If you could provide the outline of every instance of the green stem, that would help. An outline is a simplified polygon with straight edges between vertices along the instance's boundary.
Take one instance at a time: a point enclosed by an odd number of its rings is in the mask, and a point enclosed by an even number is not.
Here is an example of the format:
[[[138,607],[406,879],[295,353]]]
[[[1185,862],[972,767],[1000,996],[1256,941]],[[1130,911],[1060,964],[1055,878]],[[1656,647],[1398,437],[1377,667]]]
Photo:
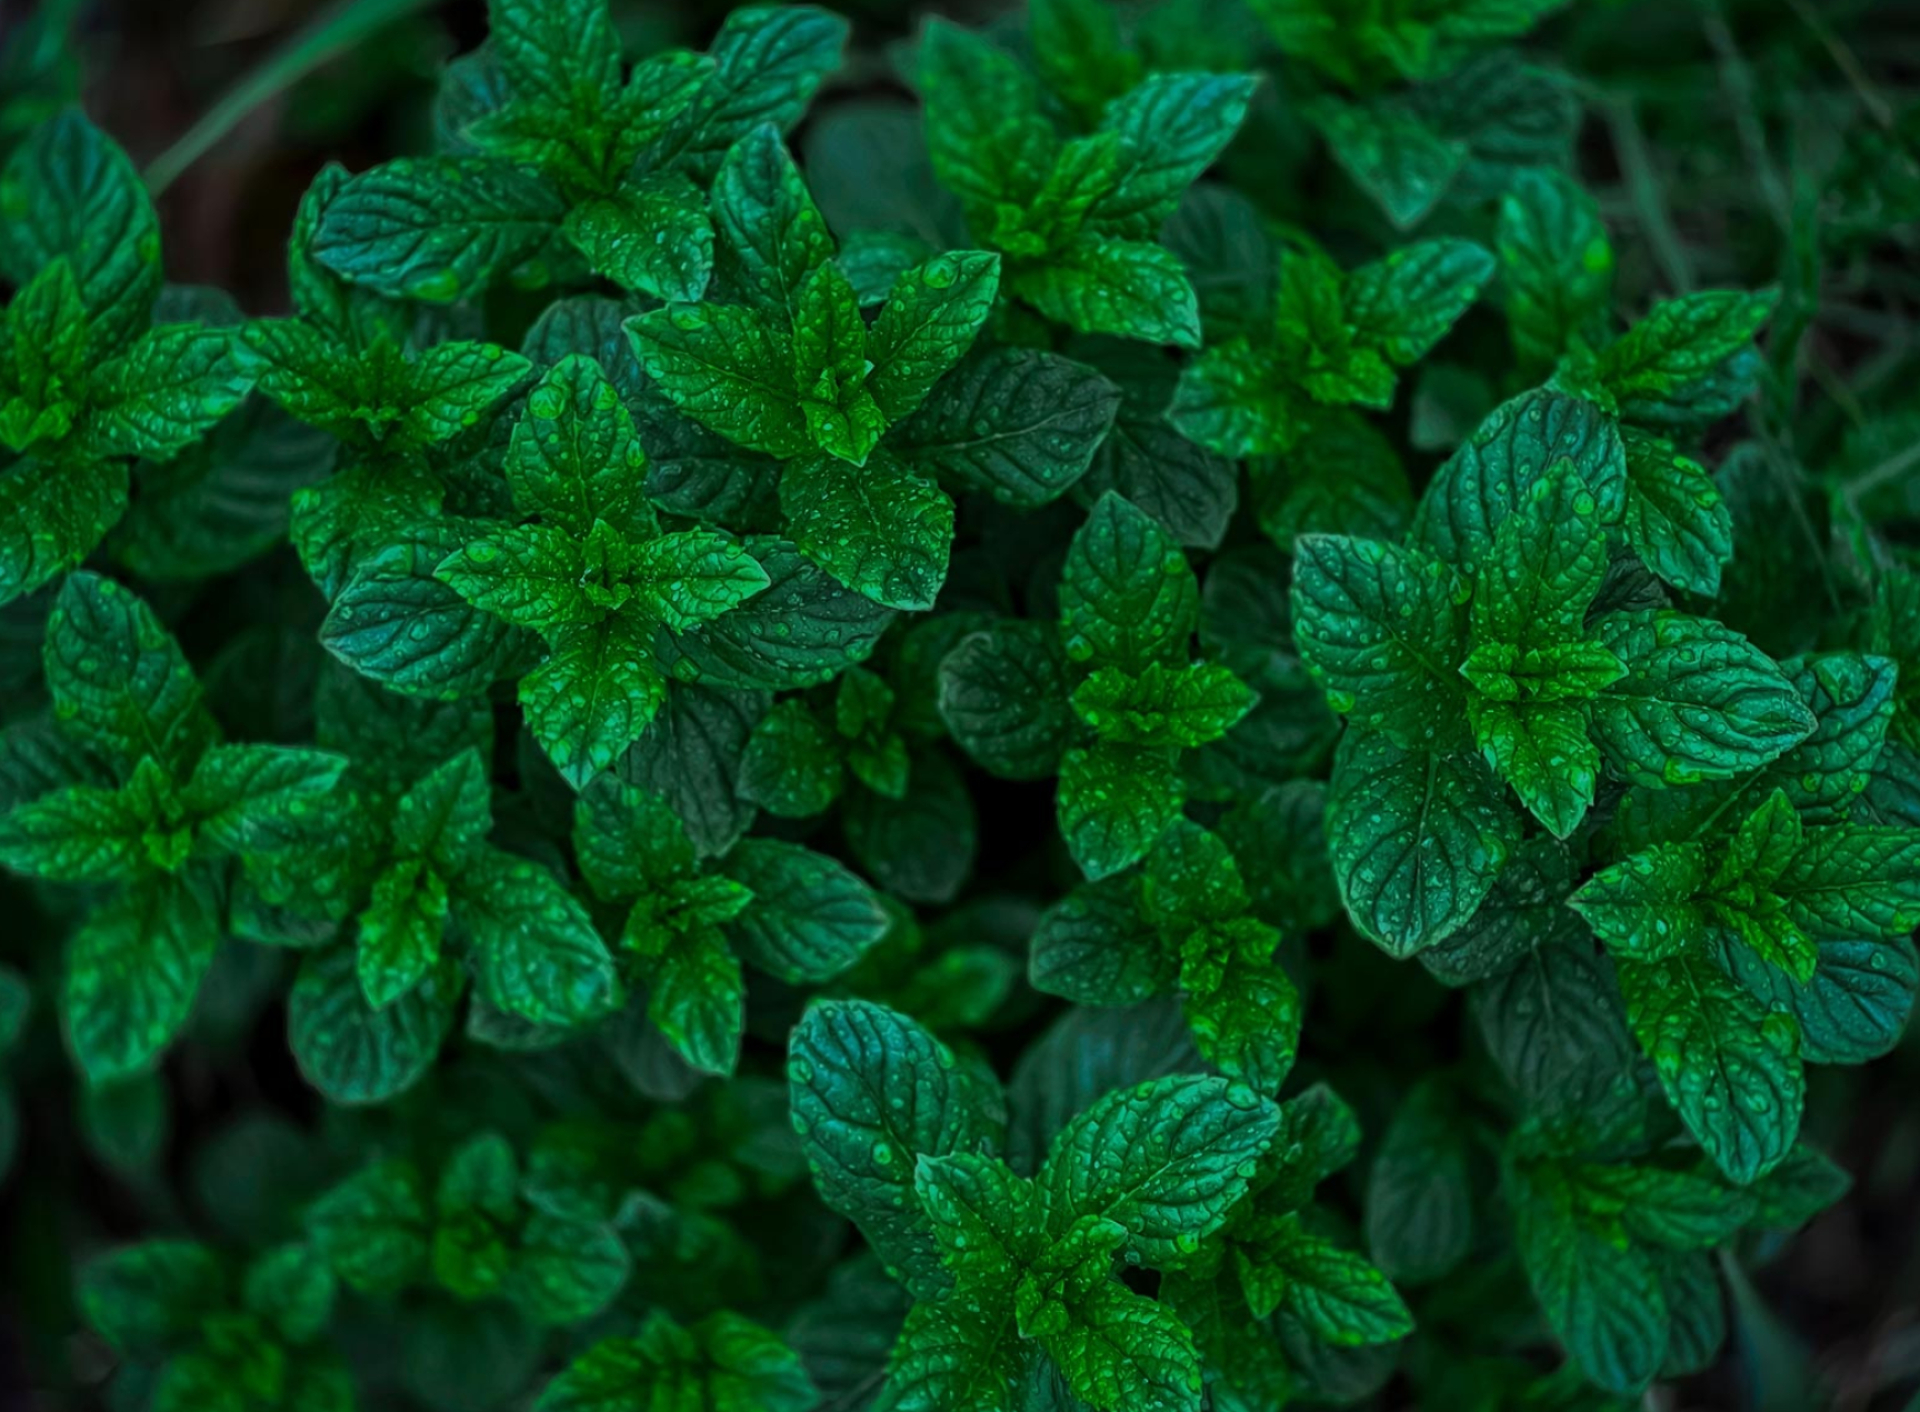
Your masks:
[[[229,90],[185,134],[150,163],[144,176],[150,192],[157,197],[183,172],[221,140],[255,108],[329,60],[406,15],[426,7],[430,0],[337,0],[288,38]]]
[[[1695,287],[1690,263],[1665,206],[1658,179],[1631,101],[1616,96],[1602,107],[1638,220],[1673,292],[1688,293]]]

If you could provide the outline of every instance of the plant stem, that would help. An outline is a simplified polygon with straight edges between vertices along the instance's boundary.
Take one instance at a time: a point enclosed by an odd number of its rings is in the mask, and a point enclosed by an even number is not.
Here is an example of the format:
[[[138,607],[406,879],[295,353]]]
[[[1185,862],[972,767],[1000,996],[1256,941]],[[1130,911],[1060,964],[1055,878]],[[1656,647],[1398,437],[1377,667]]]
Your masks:
[[[294,33],[232,87],[188,131],[150,163],[144,177],[151,194],[159,196],[185,170],[219,142],[254,109],[330,59],[397,20],[426,6],[430,0],[337,0]]]

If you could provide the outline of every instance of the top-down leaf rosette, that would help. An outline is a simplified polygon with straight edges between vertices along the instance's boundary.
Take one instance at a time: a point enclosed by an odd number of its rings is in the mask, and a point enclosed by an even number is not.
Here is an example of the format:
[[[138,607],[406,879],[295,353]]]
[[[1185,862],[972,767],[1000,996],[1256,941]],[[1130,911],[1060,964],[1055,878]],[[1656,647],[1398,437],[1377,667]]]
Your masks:
[[[779,499],[793,542],[839,582],[891,608],[930,609],[946,573],[955,509],[930,472],[883,439],[923,403],[938,380],[963,358],[991,312],[999,282],[999,257],[975,250],[943,253],[898,274],[870,326],[854,284],[835,258],[835,243],[775,128],[762,125],[731,147],[714,181],[713,204],[722,235],[721,287],[731,300],[672,305],[630,319],[628,328],[648,376],[685,415],[743,447],[781,460]]]
[[[1191,659],[1200,599],[1197,579],[1183,552],[1152,518],[1111,491],[1102,497],[1072,540],[1061,575],[1059,621],[1000,620],[965,638],[941,661],[939,710],[956,742],[989,772],[1020,780],[1058,774],[1058,819],[1069,852],[1089,879],[1104,878],[1141,861],[1179,815],[1186,795],[1180,764],[1183,753],[1219,739],[1253,708],[1258,695],[1220,662]]]
[[[917,82],[925,104],[926,137],[935,175],[961,202],[972,238],[1003,257],[1007,292],[1045,317],[1074,330],[1198,349],[1201,339],[1199,304],[1187,271],[1157,237],[1187,188],[1216,160],[1240,127],[1260,79],[1248,74],[1156,73],[1106,104],[1092,133],[1063,137],[1049,113],[1040,84],[1029,70],[986,38],[934,18],[919,39]]]
[[[1594,403],[1542,390],[1506,403],[1434,477],[1405,545],[1336,536],[1302,536],[1295,569],[1294,621],[1303,659],[1351,724],[1335,765],[1327,823],[1343,897],[1360,930],[1398,956],[1444,941],[1472,915],[1522,836],[1502,784],[1557,838],[1578,829],[1604,778],[1655,788],[1730,777],[1772,761],[1814,730],[1814,720],[1780,668],[1744,638],[1711,621],[1665,607],[1618,603],[1606,591],[1610,537],[1617,534],[1627,498],[1627,460],[1614,420]]]
[[[1500,196],[1516,173],[1550,170],[1568,160],[1578,129],[1581,109],[1572,80],[1496,45],[1519,38],[1566,0],[1461,0],[1419,5],[1382,4],[1375,0],[1253,0],[1252,6],[1286,59],[1303,118],[1323,137],[1340,166],[1401,230],[1412,228],[1437,211]]]
[[[0,278],[17,288],[0,317],[0,604],[32,591],[86,559],[127,511],[132,458],[165,461],[185,451],[239,405],[253,382],[252,362],[230,326],[207,322],[188,291],[163,291],[158,219],[139,177],[122,151],[76,110],[47,119],[15,150],[0,172]]]
[[[78,1295],[89,1322],[151,1387],[154,1409],[221,1408],[236,1412],[280,1412],[297,1407],[310,1412],[352,1412],[356,1404],[352,1374],[326,1337],[335,1312],[337,1281],[320,1251],[304,1241],[273,1246],[236,1269],[223,1254],[193,1241],[164,1239],[118,1248],[91,1261],[79,1272]]]
[[[799,119],[822,81],[839,64],[848,26],[839,16],[808,6],[750,7],[731,12],[706,56],[673,49],[627,67],[606,0],[490,0],[490,40],[448,68],[436,112],[440,153],[395,159],[354,178],[328,207],[315,237],[315,257],[344,278],[391,297],[446,303],[467,299],[506,276],[538,284],[600,274],[629,290],[662,299],[698,299],[711,277],[715,242],[703,187],[734,140],[763,122],[784,130]]]
[[[188,1022],[195,996],[229,927],[228,909],[237,867],[261,880],[322,828],[321,803],[348,764],[340,754],[298,747],[226,743],[184,654],[147,605],[113,580],[82,572],[67,579],[48,619],[43,657],[52,716],[15,723],[5,734],[10,760],[0,824],[0,863],[45,881],[105,888],[69,946],[62,1012],[70,1047],[84,1072],[97,1083],[143,1070]]]
[[[1489,252],[1467,240],[1441,239],[1406,245],[1381,258],[1345,273],[1326,254],[1306,246],[1291,247],[1282,254],[1271,309],[1246,333],[1211,346],[1183,370],[1169,413],[1173,424],[1199,444],[1231,457],[1291,452],[1304,440],[1333,433],[1340,425],[1329,409],[1352,406],[1382,411],[1392,406],[1399,370],[1421,360],[1473,303],[1496,269]]]
[[[793,1033],[788,1060],[794,1121],[823,1200],[853,1221],[913,1301],[888,1363],[888,1405],[938,1412],[999,1408],[1026,1389],[1059,1380],[1075,1399],[1104,1412],[1143,1408],[1198,1412],[1208,1381],[1245,1381],[1270,1394],[1288,1382],[1287,1364],[1264,1319],[1296,1322],[1307,1342],[1349,1347],[1392,1341],[1412,1329],[1411,1317],[1381,1273],[1331,1238],[1308,1204],[1315,1183],[1351,1159],[1359,1137],[1352,1115],[1322,1087],[1279,1105],[1228,1079],[1175,1074],[1111,1092],[1068,1119],[1030,1176],[1002,1158],[998,1082],[903,1016],[867,1001],[816,1002]],[[1140,1265],[1162,1273],[1160,1297],[1146,1298],[1117,1276]]]
[[[652,657],[658,629],[689,630],[719,617],[769,586],[769,574],[734,536],[706,529],[665,530],[645,492],[646,456],[616,390],[593,359],[575,354],[556,364],[530,393],[506,456],[506,475],[522,524],[477,527],[471,539],[440,561],[432,574],[468,603],[513,627],[539,634],[548,648],[544,662],[520,679],[519,697],[533,735],[565,778],[578,789],[620,757],[642,734],[664,701],[668,679]]]

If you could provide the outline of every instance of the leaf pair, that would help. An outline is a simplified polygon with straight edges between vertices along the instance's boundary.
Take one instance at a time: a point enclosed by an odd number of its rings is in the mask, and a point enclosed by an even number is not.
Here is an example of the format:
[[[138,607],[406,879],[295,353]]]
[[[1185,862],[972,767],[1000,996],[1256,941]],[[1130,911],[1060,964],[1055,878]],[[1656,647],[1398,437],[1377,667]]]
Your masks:
[[[1846,1175],[1804,1147],[1779,1176],[1743,1190],[1706,1171],[1645,1160],[1600,1162],[1560,1155],[1542,1161],[1537,1153],[1509,1165],[1520,1257],[1548,1321],[1589,1380],[1614,1394],[1635,1395],[1657,1376],[1680,1376],[1712,1366],[1726,1335],[1726,1318],[1711,1252],[1744,1227],[1780,1231],[1800,1225],[1845,1192]]]
[[[1700,842],[1660,842],[1600,872],[1570,900],[1615,957],[1630,1024],[1684,1122],[1725,1173],[1744,1184],[1784,1159],[1797,1134],[1804,1091],[1801,1030],[1790,1005],[1775,1003],[1773,974],[1795,991],[1812,986],[1823,960],[1823,943],[1866,945],[1904,942],[1920,920],[1920,843],[1908,830],[1848,824],[1806,828],[1786,791],[1777,789],[1734,828],[1715,832],[1713,854]]]

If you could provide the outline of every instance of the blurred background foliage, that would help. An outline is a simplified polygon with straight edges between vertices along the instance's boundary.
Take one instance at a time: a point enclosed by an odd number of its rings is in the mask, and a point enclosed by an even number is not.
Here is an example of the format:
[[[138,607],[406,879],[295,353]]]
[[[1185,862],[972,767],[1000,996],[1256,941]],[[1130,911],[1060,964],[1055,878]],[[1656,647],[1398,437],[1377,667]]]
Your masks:
[[[1866,555],[1920,551],[1920,6],[1898,0],[1576,0],[1523,41],[1528,59],[1556,74],[1576,166],[1614,233],[1623,308],[1693,287],[1783,285],[1780,347],[1799,351],[1733,436],[1755,448],[1722,471],[1743,554],[1728,573],[1726,615],[1776,654],[1795,650],[1803,622],[1841,600]],[[291,1069],[271,951],[233,947],[215,974],[193,1032],[164,1077],[81,1098],[51,1025],[39,1022],[0,1064],[20,1109],[19,1157],[0,1195],[0,1408],[91,1408],[108,1366],[104,1348],[77,1333],[68,1280],[75,1257],[106,1242],[186,1227],[252,1243],[279,1237],[295,1203],[351,1166],[364,1146],[411,1124],[460,1123],[479,1107],[508,1129],[518,1102],[530,1127],[549,1087],[607,1085],[609,1079],[523,1059],[510,1087],[486,1050],[444,1062],[431,1083],[377,1113],[328,1108]],[[328,159],[353,169],[427,145],[438,66],[485,35],[482,0],[0,0],[0,151],[60,104],[78,100],[148,173],[159,199],[171,279],[223,286],[253,315],[284,309],[284,238],[301,192]],[[1652,1395],[1662,1408],[1920,1410],[1920,1039],[1902,1048],[1868,1068],[1812,1070],[1805,1135],[1856,1175],[1855,1193],[1783,1248],[1754,1250],[1745,1276],[1730,1264],[1736,1329],[1719,1368]],[[711,1281],[717,1299],[773,1308],[816,1285],[838,1248],[838,1232],[759,1136],[784,1125],[783,1088],[772,1078],[713,1089],[670,1117],[626,1083],[603,1095],[608,1113],[657,1123],[658,1183],[685,1207],[734,1209],[734,1238],[681,1233],[640,1278]],[[1137,33],[1183,66],[1264,67],[1273,76],[1227,162],[1235,183],[1276,227],[1305,223],[1330,244],[1378,245],[1387,218],[1285,100],[1291,73],[1240,0],[1166,0],[1142,9]],[[1376,1140],[1406,1075],[1451,1064],[1471,1043],[1458,995],[1350,938],[1320,965],[1302,1070],[1335,1072]],[[854,49],[795,140],[824,208],[853,212],[902,153],[837,141],[853,105],[892,106],[910,142],[914,107],[895,65],[927,7],[886,0],[837,0],[857,28]],[[1399,405],[1407,439],[1436,463],[1502,394],[1474,372],[1474,341],[1506,338],[1497,313],[1480,309]],[[997,1003],[937,1013],[950,995],[888,995],[880,972],[862,989],[974,1036],[1006,1069],[1058,1009],[1017,982]],[[706,43],[729,7],[725,0],[614,1],[631,52]],[[1009,957],[1003,977],[1018,972],[1031,915],[1019,897],[983,896],[938,925]],[[44,971],[60,929],[17,884],[0,878],[0,959]],[[293,704],[311,698],[262,631],[213,668],[216,684]],[[1037,829],[986,837],[978,877],[1016,880],[1051,823],[1045,800],[1006,785],[994,817],[1036,814]],[[305,583],[287,563],[285,601],[194,604],[205,623],[297,623]],[[0,719],[14,714],[38,638],[0,618]],[[1476,1319],[1472,1280],[1423,1305],[1422,1320],[1442,1329]],[[1485,203],[1442,200],[1421,231],[1484,231]],[[939,12],[990,27],[1008,18],[993,0],[950,0]],[[1499,114],[1452,114],[1485,125],[1477,159],[1499,160]],[[765,1025],[761,1053],[776,1055],[780,1028]],[[1377,1405],[1412,1405],[1391,1383]]]

